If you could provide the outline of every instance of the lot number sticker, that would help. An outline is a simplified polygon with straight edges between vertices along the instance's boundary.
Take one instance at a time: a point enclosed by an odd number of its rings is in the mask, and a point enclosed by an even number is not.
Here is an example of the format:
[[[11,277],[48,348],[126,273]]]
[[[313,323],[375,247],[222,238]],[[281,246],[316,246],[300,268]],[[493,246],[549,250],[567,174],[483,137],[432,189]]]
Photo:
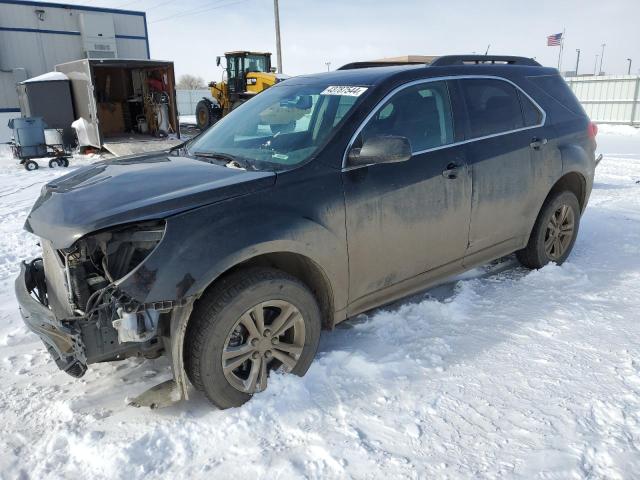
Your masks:
[[[367,90],[367,87],[351,86],[328,86],[325,90],[321,92],[321,95],[330,95],[351,96],[358,97]]]

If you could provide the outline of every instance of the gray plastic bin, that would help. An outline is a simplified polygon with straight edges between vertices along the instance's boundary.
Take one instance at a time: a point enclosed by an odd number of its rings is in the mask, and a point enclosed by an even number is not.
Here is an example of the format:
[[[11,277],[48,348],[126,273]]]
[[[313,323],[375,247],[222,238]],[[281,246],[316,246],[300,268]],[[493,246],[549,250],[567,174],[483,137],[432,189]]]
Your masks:
[[[44,131],[47,126],[41,117],[27,117],[23,118],[15,118],[9,120],[8,125],[13,131],[14,141],[17,148],[18,146],[19,156],[21,159],[41,157],[47,155],[47,150]]]

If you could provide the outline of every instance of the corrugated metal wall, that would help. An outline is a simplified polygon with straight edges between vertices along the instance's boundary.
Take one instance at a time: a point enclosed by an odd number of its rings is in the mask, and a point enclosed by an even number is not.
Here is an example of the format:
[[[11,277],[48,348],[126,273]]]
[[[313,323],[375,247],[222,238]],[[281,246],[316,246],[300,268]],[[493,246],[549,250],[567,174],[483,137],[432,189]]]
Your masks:
[[[195,111],[197,104],[203,97],[212,98],[209,89],[200,89],[198,90],[177,90],[176,95],[179,115],[184,116],[191,115],[195,115]]]
[[[145,13],[85,6],[67,5],[43,2],[0,0],[0,110],[18,107],[14,76],[11,70],[23,67],[26,71],[26,77],[30,78],[54,70],[54,65],[84,58],[80,28],[79,17],[83,12],[110,15],[113,21],[119,58],[148,59],[148,43]]]
[[[640,75],[625,76],[602,76],[565,78],[566,80],[592,120],[601,123],[640,125]]]

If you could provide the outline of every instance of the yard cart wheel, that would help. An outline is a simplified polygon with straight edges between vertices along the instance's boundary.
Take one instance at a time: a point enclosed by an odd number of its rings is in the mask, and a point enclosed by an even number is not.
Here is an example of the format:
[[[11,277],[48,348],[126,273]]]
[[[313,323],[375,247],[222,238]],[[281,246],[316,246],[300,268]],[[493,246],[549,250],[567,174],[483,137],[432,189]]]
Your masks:
[[[56,158],[49,160],[49,168],[53,168],[60,167],[64,166],[64,163],[62,159],[54,159]]]
[[[38,169],[39,167],[38,163],[32,160],[26,160],[24,164],[24,168],[28,171],[32,171]]]
[[[69,159],[65,157],[65,158],[60,159],[63,163],[63,165],[62,166],[66,168],[67,167],[69,166]]]
[[[524,249],[516,252],[517,257],[521,264],[529,268],[538,269],[550,262],[554,262],[559,265],[565,261],[571,252],[577,236],[580,222],[580,208],[577,198],[572,192],[564,191],[551,196],[546,200],[539,214],[527,245]]]
[[[321,324],[321,314],[314,295],[304,284],[294,277],[279,270],[264,268],[252,268],[238,271],[219,281],[196,304],[189,324],[185,341],[184,356],[187,375],[196,388],[204,392],[211,402],[221,408],[237,407],[249,400],[252,395],[267,388],[269,372],[278,369],[301,376],[307,371],[315,355],[319,343]]]

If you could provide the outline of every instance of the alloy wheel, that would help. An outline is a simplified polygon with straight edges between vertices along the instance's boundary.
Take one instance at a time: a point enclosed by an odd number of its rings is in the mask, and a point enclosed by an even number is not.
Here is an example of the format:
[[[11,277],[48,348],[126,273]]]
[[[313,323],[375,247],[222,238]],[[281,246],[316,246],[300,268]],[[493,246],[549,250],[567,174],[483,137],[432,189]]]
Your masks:
[[[547,256],[554,261],[560,260],[569,247],[573,238],[575,226],[575,218],[573,210],[570,206],[563,204],[557,208],[551,216],[546,229],[544,246]]]
[[[305,329],[304,320],[299,310],[291,303],[281,300],[273,300],[258,304],[243,314],[236,323],[226,338],[221,360],[224,376],[235,389],[250,394],[264,390],[267,386],[269,370],[280,368],[289,373],[297,364],[305,344]]]

